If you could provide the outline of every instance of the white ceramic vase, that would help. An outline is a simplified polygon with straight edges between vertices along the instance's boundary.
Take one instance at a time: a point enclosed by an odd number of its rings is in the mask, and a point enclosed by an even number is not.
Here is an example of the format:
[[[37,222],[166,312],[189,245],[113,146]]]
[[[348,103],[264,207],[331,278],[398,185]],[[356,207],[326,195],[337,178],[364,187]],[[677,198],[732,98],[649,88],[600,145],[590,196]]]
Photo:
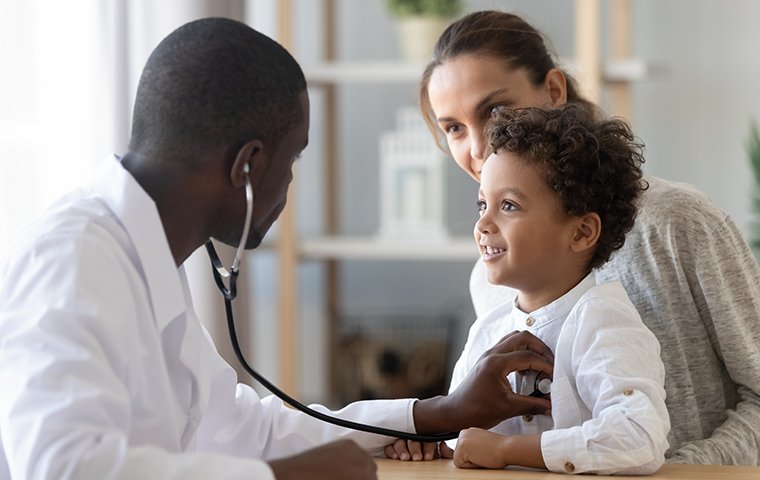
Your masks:
[[[408,61],[417,63],[426,62],[431,59],[434,45],[440,35],[451,21],[447,18],[419,16],[398,17],[398,22],[399,40],[404,59]]]

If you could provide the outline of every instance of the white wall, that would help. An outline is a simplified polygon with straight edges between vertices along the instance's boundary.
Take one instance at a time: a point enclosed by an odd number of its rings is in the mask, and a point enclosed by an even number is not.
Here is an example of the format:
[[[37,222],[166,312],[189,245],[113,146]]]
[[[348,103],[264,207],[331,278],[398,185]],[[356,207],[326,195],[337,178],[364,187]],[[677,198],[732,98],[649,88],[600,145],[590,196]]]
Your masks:
[[[634,1],[634,48],[638,55],[662,68],[651,78],[634,87],[634,128],[647,145],[647,171],[665,178],[691,183],[709,195],[736,220],[742,231],[749,232],[752,176],[745,148],[751,118],[760,119],[760,57],[757,53],[760,37],[757,21],[760,17],[760,2],[745,0],[726,2],[715,0],[674,0],[666,2],[654,0]]]

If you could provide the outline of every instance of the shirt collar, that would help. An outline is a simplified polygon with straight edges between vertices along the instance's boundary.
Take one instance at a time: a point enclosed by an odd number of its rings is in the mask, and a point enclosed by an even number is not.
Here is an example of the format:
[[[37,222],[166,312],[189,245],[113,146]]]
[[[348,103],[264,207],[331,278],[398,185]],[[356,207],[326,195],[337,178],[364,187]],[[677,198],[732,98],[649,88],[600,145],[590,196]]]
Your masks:
[[[183,287],[181,273],[176,266],[154,201],[127,170],[122,165],[119,157],[115,156],[103,163],[97,171],[91,185],[118,219],[127,233],[137,253],[149,291],[158,328],[163,329],[168,323],[186,310],[186,300]]]
[[[595,275],[591,272],[573,288],[565,294],[549,304],[532,312],[523,312],[518,306],[516,296],[513,300],[513,313],[516,323],[523,324],[536,328],[545,325],[549,322],[561,318],[565,318],[580,299],[587,291],[596,285]],[[528,322],[528,317],[532,318],[532,321]]]

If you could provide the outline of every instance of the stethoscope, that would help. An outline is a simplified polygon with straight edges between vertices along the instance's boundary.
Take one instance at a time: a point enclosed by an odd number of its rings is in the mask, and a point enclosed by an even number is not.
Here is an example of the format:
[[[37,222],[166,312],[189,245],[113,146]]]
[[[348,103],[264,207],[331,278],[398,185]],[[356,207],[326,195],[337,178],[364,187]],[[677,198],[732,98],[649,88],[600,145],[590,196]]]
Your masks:
[[[211,241],[207,241],[205,245],[212,264],[212,271],[216,284],[223,296],[225,303],[225,308],[230,339],[235,355],[247,373],[276,396],[294,408],[310,416],[331,424],[359,431],[391,437],[421,442],[438,442],[458,438],[458,433],[451,432],[439,434],[423,435],[400,431],[351,421],[339,418],[316,411],[289,396],[268,380],[249,365],[242,352],[239,345],[235,327],[231,303],[236,296],[236,281],[239,273],[239,269],[250,227],[253,209],[253,191],[248,177],[249,169],[247,163],[244,168],[245,191],[246,195],[246,217],[241,238],[231,267],[228,271],[222,264]],[[228,280],[229,287],[225,286],[224,279]]]

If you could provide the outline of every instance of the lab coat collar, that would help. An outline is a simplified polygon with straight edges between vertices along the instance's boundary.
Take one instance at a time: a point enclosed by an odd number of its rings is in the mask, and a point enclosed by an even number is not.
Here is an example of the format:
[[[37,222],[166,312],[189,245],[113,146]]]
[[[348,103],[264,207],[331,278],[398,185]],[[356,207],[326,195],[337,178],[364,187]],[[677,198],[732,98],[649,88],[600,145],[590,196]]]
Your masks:
[[[528,317],[532,317],[535,321],[533,329],[542,327],[554,320],[565,318],[576,304],[586,292],[595,286],[596,282],[594,274],[590,273],[574,287],[564,295],[547,305],[532,312],[525,312],[520,309],[517,303],[517,296],[513,301],[513,314],[516,322],[525,323]]]
[[[134,178],[122,165],[119,156],[113,156],[103,163],[97,171],[91,185],[122,224],[133,244],[139,258],[139,262],[147,282],[158,329],[162,330],[175,318],[186,311],[186,306],[190,301],[186,299],[183,287],[184,271],[176,267],[155,203]]]

